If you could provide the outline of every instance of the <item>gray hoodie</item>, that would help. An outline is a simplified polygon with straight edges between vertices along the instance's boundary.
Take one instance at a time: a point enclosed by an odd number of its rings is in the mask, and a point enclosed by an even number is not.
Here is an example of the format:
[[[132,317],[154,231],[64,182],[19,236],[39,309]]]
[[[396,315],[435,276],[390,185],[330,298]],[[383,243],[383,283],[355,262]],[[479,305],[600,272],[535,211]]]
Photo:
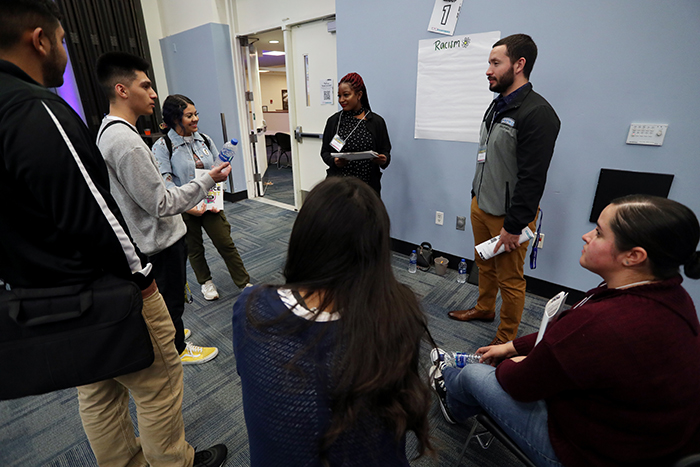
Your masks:
[[[185,235],[186,227],[180,214],[196,206],[206,195],[208,191],[215,183],[211,176],[206,174],[180,187],[166,188],[155,159],[147,145],[143,141],[135,128],[123,119],[109,115],[104,118],[98,134],[97,144],[106,162],[110,180],[110,190],[120,208],[135,242],[143,253],[150,255],[158,253],[169,247]],[[103,132],[106,125],[115,119],[127,124],[113,124]]]

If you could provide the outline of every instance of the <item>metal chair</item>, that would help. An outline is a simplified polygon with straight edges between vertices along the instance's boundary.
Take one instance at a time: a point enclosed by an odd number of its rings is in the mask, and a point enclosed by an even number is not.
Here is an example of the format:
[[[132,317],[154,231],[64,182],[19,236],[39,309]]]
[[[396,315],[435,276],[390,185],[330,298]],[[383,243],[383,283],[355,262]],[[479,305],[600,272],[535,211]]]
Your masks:
[[[267,151],[269,147],[268,160],[268,165],[272,165],[272,158],[275,153],[278,152],[278,148],[276,147],[276,143],[274,135],[265,135],[266,145],[266,151]],[[277,160],[275,160],[276,164]]]
[[[466,452],[468,445],[472,438],[476,438],[482,448],[487,449],[491,444],[494,438],[497,439],[523,463],[526,467],[537,467],[525,454],[500,427],[491,417],[486,414],[479,414],[474,417],[474,423],[458,459],[455,467],[459,466]],[[476,431],[479,424],[486,430],[477,434]],[[486,438],[485,442],[482,438]]]
[[[289,134],[281,132],[275,133],[275,139],[277,143],[279,150],[277,161],[277,165],[278,169],[281,168],[281,162],[282,156],[285,156],[287,160],[285,167],[289,167],[291,164],[291,138]]]

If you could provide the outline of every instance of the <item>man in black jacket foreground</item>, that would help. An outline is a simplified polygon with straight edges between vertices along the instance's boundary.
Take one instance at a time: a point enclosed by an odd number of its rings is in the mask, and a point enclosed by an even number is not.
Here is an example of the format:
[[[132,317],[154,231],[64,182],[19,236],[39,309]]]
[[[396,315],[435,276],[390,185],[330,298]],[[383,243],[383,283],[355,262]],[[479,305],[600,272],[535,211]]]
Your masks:
[[[65,101],[45,88],[62,86],[67,55],[62,43],[64,35],[57,8],[52,0],[0,0],[0,165],[0,197],[5,203],[5,209],[0,210],[0,277],[9,287],[39,288],[90,283],[107,272],[133,281],[142,289],[143,312],[155,353],[154,363],[146,369],[78,388],[81,420],[100,466],[130,465],[219,467],[225,459],[227,450],[222,444],[198,453],[185,441],[182,413],[183,371],[174,343],[174,328],[163,300],[151,275],[151,265],[131,240],[124,219],[110,193],[107,168],[85,125]],[[130,392],[138,411],[140,440],[135,437],[128,407]],[[0,384],[13,384],[6,374]]]
[[[490,90],[499,94],[486,111],[481,127],[476,171],[472,186],[471,219],[475,246],[500,234],[500,240],[495,244],[494,253],[503,245],[506,252],[485,261],[476,253],[475,260],[479,270],[479,297],[476,305],[471,309],[448,312],[450,318],[462,321],[478,320],[494,321],[497,292],[501,292],[502,301],[498,331],[491,344],[500,344],[513,340],[516,336],[524,306],[526,287],[523,266],[529,242],[519,243],[521,232],[527,225],[534,233],[539,204],[545,186],[546,176],[560,127],[560,122],[553,108],[543,97],[533,91],[529,77],[537,55],[537,47],[529,35],[515,34],[495,42],[489,57],[489,66],[486,73]]]

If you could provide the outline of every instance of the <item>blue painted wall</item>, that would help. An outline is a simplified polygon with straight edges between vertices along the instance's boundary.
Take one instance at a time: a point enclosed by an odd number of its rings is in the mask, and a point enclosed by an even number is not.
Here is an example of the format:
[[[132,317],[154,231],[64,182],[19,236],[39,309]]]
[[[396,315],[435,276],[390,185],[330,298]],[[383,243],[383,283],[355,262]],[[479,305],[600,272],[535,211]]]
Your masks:
[[[580,236],[594,227],[588,222],[600,168],[669,173],[676,175],[669,197],[683,203],[700,215],[700,144],[697,137],[700,64],[700,2],[693,0],[662,2],[655,0],[586,1],[504,0],[497,2],[482,0],[465,0],[455,35],[500,30],[503,37],[515,33],[531,34],[540,52],[530,78],[534,86],[554,107],[563,122],[542,203],[546,240],[535,270],[526,269],[527,275],[584,291],[595,286],[600,279],[579,266],[578,261],[583,244]],[[391,215],[393,237],[416,244],[429,240],[436,249],[473,259],[473,241],[469,224],[464,232],[455,230],[455,216],[469,216],[469,191],[475,167],[477,144],[414,139],[415,100],[418,40],[443,37],[426,31],[434,2],[413,0],[336,0],[337,23],[338,77],[355,70],[363,76],[372,108],[386,119],[393,147],[391,164],[383,179],[382,197]],[[628,127],[632,123],[669,123],[663,147],[626,146]],[[685,280],[686,287],[700,307],[700,281]],[[445,226],[434,225],[436,210],[445,212]]]
[[[234,79],[230,34],[228,25],[210,23],[159,40],[170,94],[182,94],[188,96],[195,104],[200,116],[199,128],[213,139],[219,151],[224,143],[220,112],[225,113],[228,138],[241,139]],[[244,164],[240,151],[232,163],[233,185],[233,193],[246,190]],[[160,96],[160,103],[168,96]]]

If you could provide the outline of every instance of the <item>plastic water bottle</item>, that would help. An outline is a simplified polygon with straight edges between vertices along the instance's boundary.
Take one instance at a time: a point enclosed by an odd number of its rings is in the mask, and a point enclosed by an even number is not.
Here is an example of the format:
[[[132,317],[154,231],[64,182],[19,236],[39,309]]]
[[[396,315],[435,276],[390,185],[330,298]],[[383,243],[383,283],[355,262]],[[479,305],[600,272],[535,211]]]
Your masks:
[[[224,144],[218,156],[215,161],[215,167],[227,162],[231,163],[235,157],[238,141],[237,139],[232,139]]]
[[[457,282],[461,284],[462,284],[466,283],[467,269],[466,259],[462,259],[458,266],[458,275]]]
[[[408,272],[411,273],[416,273],[417,269],[417,255],[416,250],[412,250],[412,253],[410,254],[409,261]]]
[[[455,366],[459,368],[463,368],[467,364],[479,363],[480,359],[480,355],[466,353],[462,352],[455,352],[454,355]]]

